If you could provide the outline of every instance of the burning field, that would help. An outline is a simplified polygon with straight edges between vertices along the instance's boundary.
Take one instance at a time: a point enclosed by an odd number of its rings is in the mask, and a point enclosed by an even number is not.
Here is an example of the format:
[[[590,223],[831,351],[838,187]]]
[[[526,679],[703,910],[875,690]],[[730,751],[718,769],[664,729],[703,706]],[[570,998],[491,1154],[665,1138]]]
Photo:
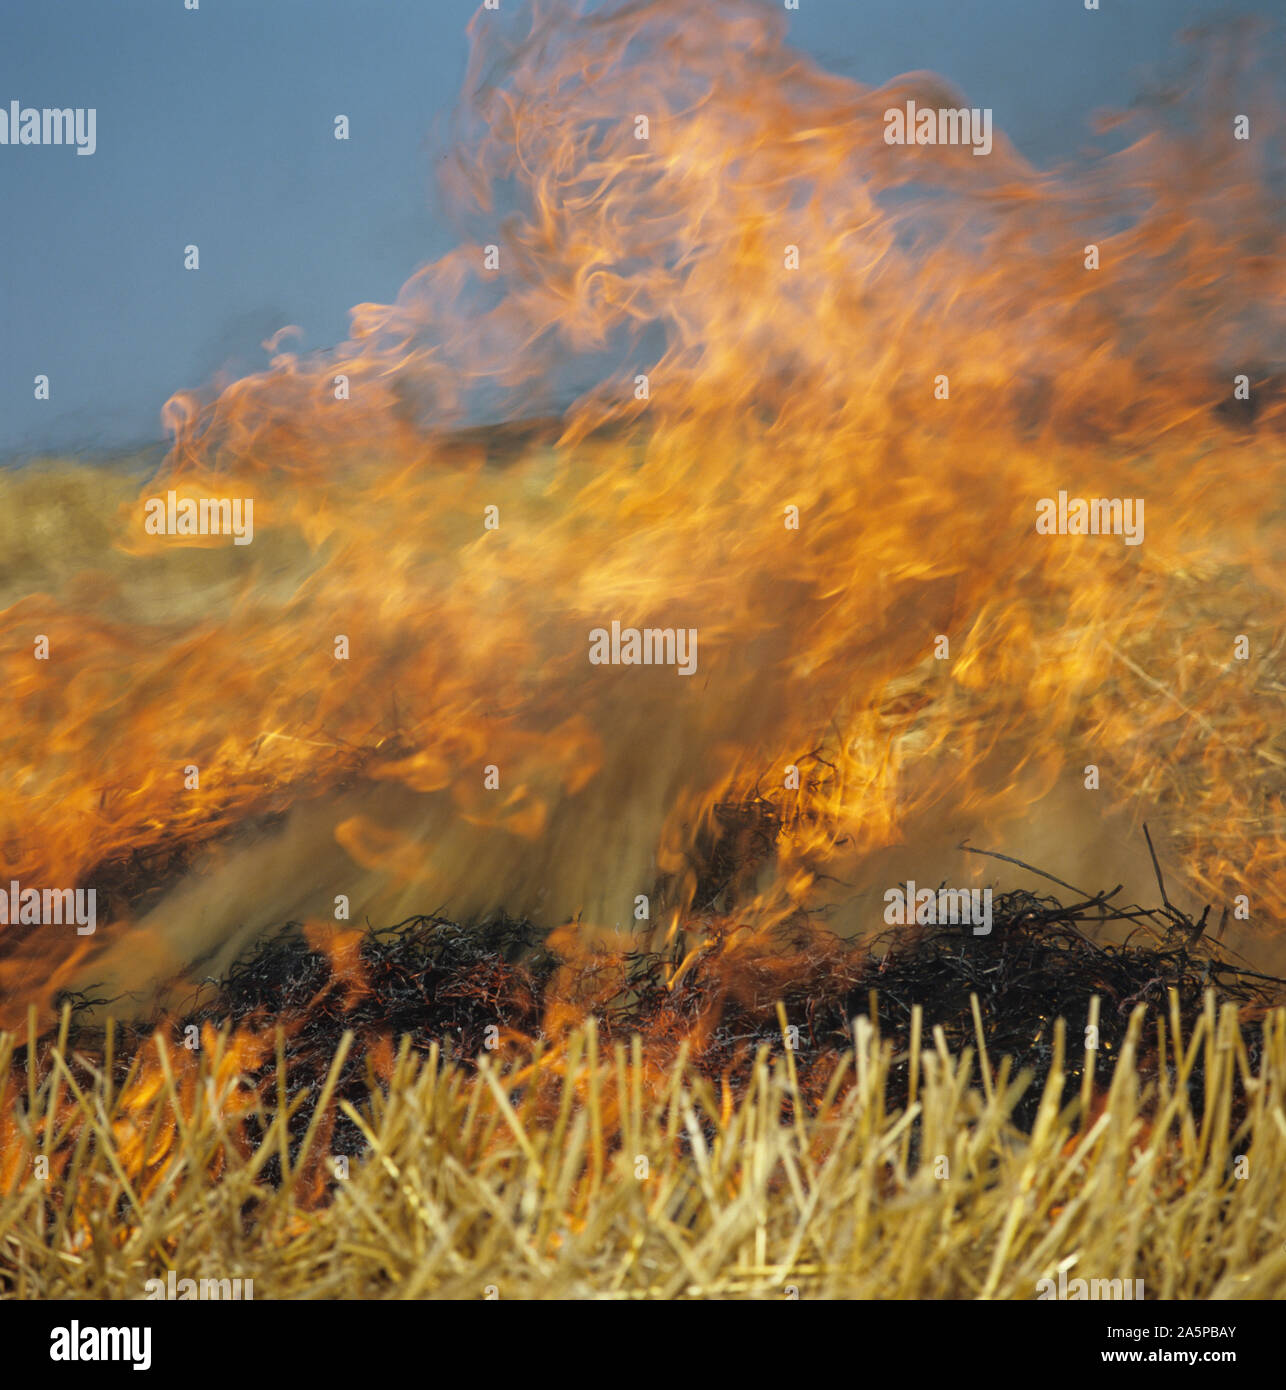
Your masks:
[[[983,109],[927,71],[868,88],[792,48],[785,12],[744,0],[478,12],[467,78],[439,170],[458,241],[385,303],[356,305],[344,343],[306,354],[284,328],[264,372],[171,397],[163,460],[43,459],[0,474],[0,657],[9,701],[0,739],[0,1297],[146,1299],[173,1277],[252,1281],[255,1298],[1268,1298],[1286,1291],[1286,870],[1283,577],[1286,436],[1282,66],[1275,38],[1235,26],[1191,36],[1182,72],[1127,111],[1087,118],[1082,159],[1036,168]]]

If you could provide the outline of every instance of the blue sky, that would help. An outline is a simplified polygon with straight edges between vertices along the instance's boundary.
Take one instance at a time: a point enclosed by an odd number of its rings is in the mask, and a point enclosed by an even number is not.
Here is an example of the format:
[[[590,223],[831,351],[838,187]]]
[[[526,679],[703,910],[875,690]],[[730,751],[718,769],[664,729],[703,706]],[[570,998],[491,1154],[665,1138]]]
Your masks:
[[[391,298],[412,269],[446,250],[452,236],[432,178],[435,133],[456,99],[467,59],[465,29],[478,0],[206,0],[192,13],[178,0],[58,0],[57,4],[7,2],[0,13],[0,105],[97,107],[97,153],[87,158],[61,148],[0,146],[0,455],[12,458],[45,451],[124,447],[161,439],[160,408],[174,389],[203,384],[217,369],[254,370],[265,364],[260,342],[285,324],[302,326],[304,347],[321,347],[344,337],[351,304]],[[1173,37],[1185,24],[1228,13],[1224,0],[1104,0],[1093,14],[1078,0],[801,0],[789,21],[794,42],[832,69],[874,84],[911,69],[934,69],[952,80],[974,104],[993,107],[996,122],[1030,158],[1044,162],[1071,156],[1086,143],[1095,108],[1128,104],[1146,72],[1174,55]],[[201,272],[184,272],[181,248],[190,241],[201,246]],[[352,120],[352,139],[335,141],[331,122],[340,111]],[[35,401],[32,382],[37,371],[51,376],[51,400]],[[1274,12],[1273,0],[1239,4],[1237,13]]]

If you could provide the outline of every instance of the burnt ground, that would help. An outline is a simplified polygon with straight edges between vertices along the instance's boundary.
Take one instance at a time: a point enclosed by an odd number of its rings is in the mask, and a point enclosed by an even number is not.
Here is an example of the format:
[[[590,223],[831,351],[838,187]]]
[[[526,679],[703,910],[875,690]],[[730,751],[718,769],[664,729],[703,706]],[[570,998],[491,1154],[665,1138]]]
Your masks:
[[[544,934],[529,922],[503,917],[467,927],[440,917],[421,917],[355,937],[338,965],[291,923],[236,964],[226,977],[202,984],[185,1008],[166,1018],[117,1028],[113,1052],[118,1080],[157,1026],[179,1042],[188,1023],[272,1031],[281,1025],[288,1094],[308,1093],[290,1128],[302,1136],[342,1034],[356,1034],[336,1092],[361,1110],[373,1077],[368,1059],[380,1049],[386,1058],[404,1036],[420,1054],[434,1044],[467,1067],[491,1044],[505,1051],[550,1036],[551,1018],[595,1016],[605,1043],[641,1033],[645,1050],[664,1063],[686,1038],[696,1068],[737,1088],[749,1073],[757,1049],[784,1050],[777,1001],[797,1033],[795,1060],[805,1098],[817,1099],[852,1040],[852,1019],[875,1012],[881,1033],[896,1048],[888,1103],[905,1103],[913,1007],[923,1008],[922,1046],[933,1046],[933,1028],[940,1025],[953,1055],[977,1045],[971,995],[978,997],[983,1036],[993,1068],[1006,1055],[1034,1075],[1013,1120],[1030,1127],[1053,1059],[1055,1019],[1067,1019],[1065,1103],[1080,1090],[1084,1028],[1093,994],[1101,997],[1095,1079],[1109,1083],[1134,1007],[1146,1007],[1140,1072],[1154,1068],[1155,1017],[1170,1021],[1170,989],[1175,991],[1185,1035],[1197,1022],[1207,988],[1238,1005],[1247,1049],[1257,1065],[1261,1044],[1258,1019],[1286,994],[1286,983],[1239,967],[1204,938],[1204,926],[1170,908],[1115,908],[1105,896],[1068,903],[1017,891],[994,898],[991,934],[975,936],[969,926],[901,928],[865,943],[842,941],[803,916],[771,933],[754,935],[730,918],[705,921],[702,946],[691,955],[682,937],[667,952],[639,951],[587,959],[563,971]],[[103,1033],[92,1011],[108,1001],[73,997],[71,1042],[82,1057],[103,1056]],[[358,1129],[341,1116],[330,1144],[331,1153],[359,1153],[364,1146]],[[277,1087],[275,1050],[247,1080],[271,1096]],[[1131,932],[1120,945],[1096,941],[1106,923],[1123,923]],[[1194,1110],[1200,1115],[1205,1081],[1199,1062],[1189,1082]]]

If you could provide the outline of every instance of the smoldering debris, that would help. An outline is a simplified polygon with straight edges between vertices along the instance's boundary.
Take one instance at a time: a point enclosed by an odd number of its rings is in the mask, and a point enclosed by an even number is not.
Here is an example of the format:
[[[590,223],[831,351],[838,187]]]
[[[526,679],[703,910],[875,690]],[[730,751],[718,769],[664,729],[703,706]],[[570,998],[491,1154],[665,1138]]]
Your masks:
[[[175,1041],[224,1029],[274,1038],[243,1077],[246,1087],[295,1100],[289,1131],[304,1133],[345,1032],[354,1036],[334,1085],[333,1099],[357,1104],[388,1075],[398,1046],[472,1065],[489,1053],[519,1054],[555,1045],[564,1029],[593,1017],[606,1046],[638,1034],[661,1074],[683,1047],[696,1070],[738,1092],[750,1076],[758,1050],[791,1051],[805,1100],[819,1101],[852,1043],[854,1018],[868,1016],[894,1051],[887,1100],[891,1108],[906,1104],[911,1046],[937,1047],[936,1029],[952,1056],[982,1046],[993,1069],[1006,1057],[1032,1078],[1012,1117],[1029,1128],[1055,1058],[1056,1020],[1067,1020],[1063,1102],[1078,1095],[1089,1063],[1097,1088],[1109,1085],[1134,1009],[1145,1009],[1139,1072],[1145,1080],[1173,1062],[1155,1051],[1156,1019],[1189,1034],[1211,991],[1215,1001],[1235,1003],[1248,1057],[1259,1060],[1259,1018],[1286,995],[1286,982],[1241,967],[1177,910],[1113,906],[1107,895],[1066,903],[1020,890],[995,897],[993,932],[979,937],[965,928],[901,928],[864,942],[842,941],[802,915],[770,931],[751,932],[732,919],[704,921],[699,941],[680,933],[666,950],[603,951],[569,963],[557,948],[565,943],[523,920],[503,917],[467,927],[436,915],[325,940],[293,923],[259,944],[220,980],[207,980],[177,1014],[114,1028],[112,1065],[120,1079],[157,1028]],[[104,1057],[103,999],[72,997],[69,1041],[82,1058]],[[359,1153],[363,1142],[354,1124],[340,1116],[330,1140],[331,1153]],[[1198,1056],[1186,1080],[1195,1114],[1203,1103],[1203,1063]],[[1095,940],[1107,922],[1133,929],[1123,944]],[[1090,1023],[1097,1029],[1092,1052],[1086,1049]]]

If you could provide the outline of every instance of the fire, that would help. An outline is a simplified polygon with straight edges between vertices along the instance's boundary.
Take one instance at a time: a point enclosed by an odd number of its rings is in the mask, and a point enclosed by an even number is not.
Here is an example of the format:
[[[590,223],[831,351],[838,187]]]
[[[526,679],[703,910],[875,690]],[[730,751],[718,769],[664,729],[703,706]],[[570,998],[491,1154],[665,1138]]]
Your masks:
[[[1019,844],[1031,860],[1083,844],[1090,877],[1140,873],[1130,830],[1147,815],[1168,827],[1171,888],[1226,907],[1244,893],[1252,915],[1226,938],[1265,959],[1268,923],[1286,896],[1280,725],[1282,409],[1271,368],[1282,337],[1284,236],[1264,164],[1270,139],[1232,140],[1228,72],[1253,72],[1240,50],[1168,114],[1143,109],[1103,124],[1125,147],[1056,174],[1032,167],[999,129],[990,153],[883,142],[886,109],[966,104],[923,72],[872,89],[820,69],[788,46],[782,16],[720,0],[687,25],[676,0],[577,14],[542,5],[513,42],[481,12],[446,188],[466,230],[457,249],[412,274],[394,303],[357,305],[347,342],[307,354],[279,334],[266,372],[167,403],[172,446],[157,477],[86,480],[71,468],[4,486],[59,550],[0,590],[0,660],[11,704],[0,738],[0,853],[7,881],[99,889],[101,924],[91,937],[47,925],[7,925],[0,941],[1,1025],[68,986],[147,990],[201,958],[214,969],[283,920],[387,922],[446,903],[461,921],[501,908],[562,928],[572,962],[597,932],[701,930],[696,845],[720,835],[720,809],[761,798],[776,816],[776,839],[710,908],[755,933],[821,907],[842,932],[870,928],[887,883],[985,872],[954,852],[964,834]],[[1038,534],[1038,506],[1057,497],[1145,499],[1145,540]],[[695,671],[593,664],[590,632],[613,627],[699,632]],[[254,542],[150,532],[148,499],[252,499]],[[62,510],[36,515],[56,482]],[[1233,397],[1244,373],[1254,410]]]

